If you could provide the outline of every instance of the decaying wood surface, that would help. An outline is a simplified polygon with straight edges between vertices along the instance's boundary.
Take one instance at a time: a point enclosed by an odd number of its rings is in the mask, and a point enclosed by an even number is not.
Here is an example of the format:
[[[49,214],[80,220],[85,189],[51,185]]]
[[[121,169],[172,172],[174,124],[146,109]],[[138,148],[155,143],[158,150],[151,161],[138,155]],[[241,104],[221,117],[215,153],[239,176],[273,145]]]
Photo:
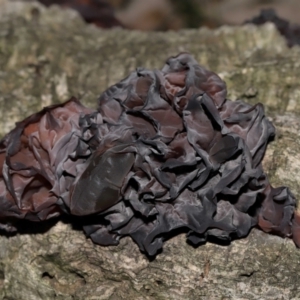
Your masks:
[[[62,11],[55,7],[47,10],[34,2],[21,2],[0,0],[0,133],[1,137],[12,128],[15,122],[49,104],[65,101],[72,95],[79,97],[88,106],[95,107],[97,97],[105,88],[121,79],[136,67],[160,68],[167,57],[182,51],[190,51],[200,63],[219,74],[227,83],[230,99],[242,99],[251,103],[261,102],[265,104],[267,114],[277,127],[277,138],[270,145],[264,160],[264,166],[274,186],[288,185],[300,200],[300,93],[299,85],[300,71],[300,51],[298,46],[288,50],[283,39],[270,23],[260,28],[252,26],[230,28],[224,27],[214,31],[204,29],[162,33],[146,33],[121,30],[105,31],[86,24],[73,12],[68,10]],[[224,246],[209,243],[196,249],[186,244],[184,235],[179,235],[166,242],[163,252],[150,262],[129,238],[123,239],[118,247],[100,247],[85,238],[82,232],[65,220],[43,226],[39,224],[24,229],[24,233],[9,237],[0,235],[0,299],[195,299],[300,299],[298,280],[300,265],[300,254],[291,241],[268,235],[254,229],[249,237]]]

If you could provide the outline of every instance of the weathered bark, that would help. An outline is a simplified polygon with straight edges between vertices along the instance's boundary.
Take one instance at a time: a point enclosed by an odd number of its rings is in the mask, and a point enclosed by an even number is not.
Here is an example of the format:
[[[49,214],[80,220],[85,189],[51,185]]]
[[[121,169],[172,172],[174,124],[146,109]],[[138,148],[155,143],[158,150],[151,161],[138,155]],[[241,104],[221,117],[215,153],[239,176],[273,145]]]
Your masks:
[[[300,94],[298,88],[300,50],[296,47],[290,50],[271,24],[260,28],[249,26],[232,28],[224,27],[215,31],[205,29],[163,33],[147,33],[119,30],[105,31],[84,24],[74,11],[62,11],[55,7],[48,10],[34,3],[0,1],[0,134],[2,136],[13,127],[13,123],[49,104],[65,101],[72,95],[78,96],[87,105],[95,108],[97,97],[105,88],[121,79],[137,66],[143,66],[151,69],[161,67],[167,57],[182,51],[189,51],[206,67],[218,73],[227,83],[230,99],[239,98],[252,103],[263,102],[267,112],[277,128],[277,138],[270,145],[263,163],[274,186],[289,185],[296,197],[300,199]],[[184,234],[174,237],[165,243],[163,252],[150,262],[129,238],[123,239],[118,247],[100,247],[87,240],[82,232],[73,227],[65,220],[47,228],[39,223],[24,229],[24,233],[9,237],[0,235],[0,299],[211,299],[299,299],[298,274],[300,266],[300,252],[291,241],[268,235],[254,229],[249,237],[226,246],[208,243],[195,249],[185,243]]]

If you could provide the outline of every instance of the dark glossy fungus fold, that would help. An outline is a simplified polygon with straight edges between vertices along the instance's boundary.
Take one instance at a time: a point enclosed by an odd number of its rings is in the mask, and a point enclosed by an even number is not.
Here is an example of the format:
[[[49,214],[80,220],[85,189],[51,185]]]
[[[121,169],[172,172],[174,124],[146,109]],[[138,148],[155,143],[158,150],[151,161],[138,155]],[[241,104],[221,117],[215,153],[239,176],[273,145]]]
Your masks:
[[[268,141],[275,135],[274,127],[265,116],[263,105],[257,104],[253,106],[240,101],[231,101],[226,98],[226,85],[216,74],[203,68],[189,54],[183,53],[169,59],[161,70],[138,69],[120,82],[106,90],[99,98],[97,111],[86,108],[73,98],[66,103],[48,107],[17,124],[15,129],[6,135],[0,144],[0,220],[4,229],[13,230],[14,221],[18,219],[41,221],[64,214],[69,214],[87,218],[91,217],[91,222],[83,226],[85,233],[96,243],[102,245],[115,245],[124,236],[131,236],[141,250],[149,255],[154,255],[162,248],[164,240],[179,230],[187,231],[187,239],[194,244],[204,243],[209,237],[227,241],[246,236],[254,225],[265,231],[285,237],[292,237],[296,244],[300,246],[300,217],[294,213],[296,202],[288,188],[272,188],[261,165]]]

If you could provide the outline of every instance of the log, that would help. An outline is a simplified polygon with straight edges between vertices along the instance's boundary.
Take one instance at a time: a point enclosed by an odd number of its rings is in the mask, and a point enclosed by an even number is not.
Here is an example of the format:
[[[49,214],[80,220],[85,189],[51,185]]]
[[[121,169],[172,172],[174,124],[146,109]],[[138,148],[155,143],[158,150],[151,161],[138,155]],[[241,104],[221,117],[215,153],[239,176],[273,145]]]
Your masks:
[[[189,51],[204,66],[217,73],[226,81],[230,100],[241,99],[252,104],[260,102],[265,105],[266,113],[277,128],[277,137],[269,146],[263,163],[273,186],[288,185],[296,197],[300,200],[300,95],[298,86],[300,53],[300,47],[288,49],[285,41],[271,24],[258,27],[250,25],[238,27],[223,27],[216,30],[202,29],[173,32],[152,32],[148,33],[118,29],[104,30],[85,24],[75,12],[54,7],[47,9],[35,2],[24,2],[0,0],[0,137],[14,127],[14,123],[50,104],[66,101],[72,95],[78,97],[84,104],[94,108],[98,95],[137,67],[160,68],[168,57],[182,51]],[[181,234],[173,237],[165,243],[163,252],[150,261],[129,238],[122,239],[119,246],[103,247],[93,244],[70,219],[49,221],[44,224],[26,224],[21,233],[10,236],[1,232],[0,239],[0,299],[7,299],[185,299],[300,299],[300,290],[298,286],[298,268],[300,264],[300,252],[290,240],[266,234],[254,229],[247,238],[235,241],[228,245],[210,243],[194,248],[185,242],[185,235]]]

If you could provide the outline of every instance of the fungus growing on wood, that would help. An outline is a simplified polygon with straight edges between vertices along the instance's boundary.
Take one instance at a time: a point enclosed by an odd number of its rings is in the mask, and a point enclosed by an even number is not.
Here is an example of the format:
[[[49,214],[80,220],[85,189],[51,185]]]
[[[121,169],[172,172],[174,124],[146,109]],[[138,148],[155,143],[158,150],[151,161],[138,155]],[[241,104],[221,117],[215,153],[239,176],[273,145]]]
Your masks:
[[[189,54],[183,53],[169,59],[161,70],[138,69],[123,80],[105,91],[99,98],[97,111],[86,108],[73,98],[65,103],[48,107],[17,124],[15,129],[6,135],[0,144],[0,218],[3,229],[12,230],[15,220],[22,219],[41,221],[64,214],[87,218],[91,217],[91,222],[83,226],[85,233],[96,243],[102,245],[116,245],[123,236],[130,236],[147,255],[154,255],[161,249],[166,238],[178,230],[186,230],[188,241],[196,245],[204,242],[210,237],[228,241],[246,236],[254,225],[265,231],[285,237],[292,237],[299,246],[299,217],[294,215],[296,202],[287,187],[272,188],[261,164],[268,142],[275,134],[274,127],[265,116],[262,104],[250,105],[240,101],[231,101],[226,98],[226,85],[216,74],[203,68]]]

